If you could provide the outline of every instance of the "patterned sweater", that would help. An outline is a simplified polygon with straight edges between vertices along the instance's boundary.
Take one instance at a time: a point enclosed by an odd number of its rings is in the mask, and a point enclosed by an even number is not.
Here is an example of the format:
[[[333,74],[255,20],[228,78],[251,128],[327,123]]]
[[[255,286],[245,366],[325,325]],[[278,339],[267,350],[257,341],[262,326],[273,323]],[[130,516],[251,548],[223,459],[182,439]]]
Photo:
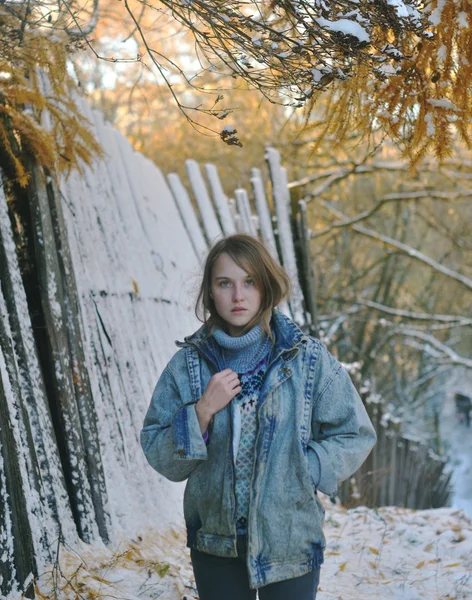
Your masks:
[[[258,401],[267,368],[271,343],[267,335],[262,333],[262,328],[258,325],[242,337],[231,337],[221,330],[216,330],[213,335],[215,342],[213,349],[218,360],[220,370],[228,367],[239,374],[242,390],[233,400],[241,410],[241,434],[235,464],[236,525],[238,534],[246,534],[250,490],[254,461],[254,454],[257,431],[257,419]]]

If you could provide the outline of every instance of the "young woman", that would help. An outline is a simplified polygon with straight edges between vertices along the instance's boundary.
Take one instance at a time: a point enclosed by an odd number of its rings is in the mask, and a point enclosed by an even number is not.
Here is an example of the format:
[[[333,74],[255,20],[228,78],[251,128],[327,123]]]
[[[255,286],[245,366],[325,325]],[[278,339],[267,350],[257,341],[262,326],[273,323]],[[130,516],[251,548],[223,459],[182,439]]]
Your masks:
[[[363,404],[346,371],[318,340],[304,334],[293,321],[274,309],[289,292],[289,278],[257,239],[240,233],[217,242],[207,257],[197,307],[202,308],[204,325],[182,343],[156,385],[141,435],[141,444],[151,467],[172,481],[187,481],[184,498],[184,510],[189,548],[200,600],[255,600],[257,588],[260,600],[313,600],[316,595],[325,542],[322,530],[324,508],[316,493],[335,494],[339,482],[349,477],[362,464],[377,439]]]

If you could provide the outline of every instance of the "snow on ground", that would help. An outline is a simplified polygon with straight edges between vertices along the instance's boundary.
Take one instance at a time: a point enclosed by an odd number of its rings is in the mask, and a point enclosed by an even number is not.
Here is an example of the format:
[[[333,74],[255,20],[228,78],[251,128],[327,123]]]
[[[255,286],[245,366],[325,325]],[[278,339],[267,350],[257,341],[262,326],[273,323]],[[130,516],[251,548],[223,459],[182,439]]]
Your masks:
[[[318,600],[381,599],[409,600],[426,599],[430,600],[472,598],[472,523],[462,510],[444,509],[416,511],[394,507],[387,507],[376,510],[361,507],[348,511],[336,506],[327,511],[326,531],[328,542],[325,564],[322,571]]]
[[[347,510],[326,500],[326,517],[325,530],[328,541],[317,600],[367,600],[371,599],[414,600],[447,600],[472,598],[472,523],[462,510],[444,509],[416,511],[391,506],[375,510],[363,507]],[[43,595],[37,597],[59,600],[67,599],[134,600],[180,600],[197,598],[183,529],[175,528],[164,534],[150,530],[132,540],[124,540],[113,548],[100,548],[84,545],[75,551],[64,552],[60,555],[59,566],[53,572],[42,576],[37,585]],[[52,594],[55,580],[57,595]]]

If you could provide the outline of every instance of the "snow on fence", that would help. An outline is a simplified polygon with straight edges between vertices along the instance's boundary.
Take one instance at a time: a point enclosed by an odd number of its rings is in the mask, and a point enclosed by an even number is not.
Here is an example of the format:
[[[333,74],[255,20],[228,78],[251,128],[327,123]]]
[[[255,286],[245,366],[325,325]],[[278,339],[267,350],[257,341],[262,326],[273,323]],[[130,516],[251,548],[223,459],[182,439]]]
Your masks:
[[[239,230],[262,236],[273,255],[284,264],[292,280],[294,295],[281,309],[292,316],[304,330],[316,335],[316,290],[304,204],[300,203],[298,215],[291,214],[287,177],[276,149],[267,150],[269,181],[253,168],[251,182],[257,214],[252,214],[248,190],[235,190],[236,202],[226,195],[214,165],[205,165],[209,187],[197,162],[186,162],[191,188],[188,192],[175,173],[166,179],[155,165],[132,149],[128,141],[104,122],[102,116],[81,103],[105,152],[101,160],[57,183],[31,163],[32,182],[25,193],[4,179],[0,189],[0,536],[3,551],[0,557],[0,594],[7,595],[17,588],[31,591],[32,574],[40,574],[53,559],[58,539],[73,548],[79,543],[116,543],[123,536],[130,538],[149,527],[165,529],[180,517],[182,486],[171,484],[148,468],[139,446],[139,431],[156,379],[175,349],[174,342],[198,326],[192,307],[202,260],[210,244],[222,236]],[[343,487],[342,498],[347,503],[359,494],[370,505],[393,503],[415,507],[442,505],[447,499],[447,483],[443,478],[444,462],[418,443],[402,437],[391,421],[383,423],[381,404],[368,405],[379,430],[379,444],[356,477],[357,487]]]

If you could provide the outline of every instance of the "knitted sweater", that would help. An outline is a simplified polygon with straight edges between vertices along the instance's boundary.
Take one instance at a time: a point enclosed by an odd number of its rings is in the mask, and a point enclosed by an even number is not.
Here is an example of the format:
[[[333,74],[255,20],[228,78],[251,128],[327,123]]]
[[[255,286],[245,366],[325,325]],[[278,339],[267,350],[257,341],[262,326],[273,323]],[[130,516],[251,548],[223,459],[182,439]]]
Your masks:
[[[262,328],[258,325],[242,337],[231,337],[221,330],[216,330],[213,335],[216,342],[214,350],[221,368],[230,368],[239,374],[242,390],[233,400],[241,411],[241,433],[238,451],[235,462],[236,524],[238,534],[246,533],[250,488],[253,469],[255,444],[257,433],[257,411],[259,394],[262,386],[267,367],[271,343],[267,335],[262,333]]]

